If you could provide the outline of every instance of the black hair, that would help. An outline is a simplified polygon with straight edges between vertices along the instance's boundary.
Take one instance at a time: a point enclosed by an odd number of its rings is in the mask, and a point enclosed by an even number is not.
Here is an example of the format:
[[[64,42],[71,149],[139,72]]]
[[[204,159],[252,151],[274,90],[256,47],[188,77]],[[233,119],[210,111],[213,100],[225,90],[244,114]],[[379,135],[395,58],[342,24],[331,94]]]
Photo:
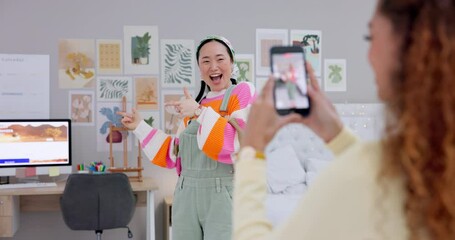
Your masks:
[[[221,40],[213,38],[209,38],[201,42],[197,48],[196,53],[196,59],[198,64],[199,64],[199,60],[200,50],[202,47],[203,46],[209,42],[214,41],[218,42],[225,46],[228,53],[230,57],[232,62],[234,62],[234,57],[230,47],[224,42]]]
[[[230,48],[226,43],[221,40],[213,38],[209,38],[201,42],[197,48],[196,53],[196,58],[199,65],[199,56],[200,50],[202,47],[203,46],[209,42],[214,41],[218,42],[225,46],[228,53],[230,57],[232,62],[234,62],[234,57],[232,52]],[[210,92],[210,87],[206,85],[206,84],[202,79],[201,81],[201,86],[198,95],[195,100],[199,103],[205,98],[205,96],[206,86]],[[234,79],[232,78],[230,79],[232,84],[235,85],[237,84],[237,81]]]

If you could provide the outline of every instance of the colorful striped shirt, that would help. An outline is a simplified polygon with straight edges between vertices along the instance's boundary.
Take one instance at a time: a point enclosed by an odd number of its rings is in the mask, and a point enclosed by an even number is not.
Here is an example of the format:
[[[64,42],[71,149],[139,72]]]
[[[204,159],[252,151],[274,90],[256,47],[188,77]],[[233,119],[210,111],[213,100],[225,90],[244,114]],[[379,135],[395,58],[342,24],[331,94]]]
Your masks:
[[[210,158],[221,163],[230,164],[234,164],[234,154],[240,149],[237,130],[227,121],[232,118],[235,118],[241,128],[245,127],[247,116],[251,105],[255,97],[255,91],[254,87],[251,83],[243,82],[235,86],[231,93],[228,104],[226,114],[220,112],[220,107],[226,90],[219,92],[209,92],[204,100],[200,104],[205,107],[197,120],[200,125],[197,134],[198,147]],[[168,135],[161,130],[153,128],[143,121],[139,124],[134,133],[139,139],[145,154],[153,164],[167,168],[175,168],[179,174],[181,170],[180,159],[175,150],[179,143],[179,136],[185,129],[188,125],[191,119],[186,116],[181,122],[175,136]]]

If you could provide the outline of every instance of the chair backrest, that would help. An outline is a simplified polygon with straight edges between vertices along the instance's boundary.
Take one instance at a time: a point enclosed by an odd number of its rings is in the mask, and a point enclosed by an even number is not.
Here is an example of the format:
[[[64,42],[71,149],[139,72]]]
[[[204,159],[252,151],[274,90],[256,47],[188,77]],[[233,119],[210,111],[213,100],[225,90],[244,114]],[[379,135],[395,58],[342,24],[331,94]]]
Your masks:
[[[122,173],[108,173],[106,174],[71,174],[68,179],[62,196],[60,202],[63,218],[67,226],[73,230],[99,230],[126,227],[134,214],[136,199],[133,193],[128,177]]]

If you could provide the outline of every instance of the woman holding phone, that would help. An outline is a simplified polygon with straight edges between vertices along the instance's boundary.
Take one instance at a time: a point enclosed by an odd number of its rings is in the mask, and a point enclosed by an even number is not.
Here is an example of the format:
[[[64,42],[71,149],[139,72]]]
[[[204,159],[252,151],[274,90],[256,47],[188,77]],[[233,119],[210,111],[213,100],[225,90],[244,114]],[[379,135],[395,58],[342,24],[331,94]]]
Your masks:
[[[252,106],[236,167],[236,178],[234,198],[234,240],[271,239],[422,239],[446,240],[455,239],[455,107],[455,17],[455,2],[450,0],[378,0],[376,10],[369,24],[371,34],[365,38],[370,41],[369,60],[375,74],[379,98],[385,103],[388,115],[382,141],[376,142],[362,142],[343,126],[333,106],[320,90],[310,66],[308,67],[311,83],[309,94],[312,104],[310,115],[305,118],[295,114],[279,117],[274,108],[272,92],[274,81],[270,80]],[[286,223],[274,230],[266,219],[263,200],[266,193],[264,148],[280,127],[289,122],[301,122],[309,127],[325,141],[337,158],[319,175],[300,202],[298,208]]]

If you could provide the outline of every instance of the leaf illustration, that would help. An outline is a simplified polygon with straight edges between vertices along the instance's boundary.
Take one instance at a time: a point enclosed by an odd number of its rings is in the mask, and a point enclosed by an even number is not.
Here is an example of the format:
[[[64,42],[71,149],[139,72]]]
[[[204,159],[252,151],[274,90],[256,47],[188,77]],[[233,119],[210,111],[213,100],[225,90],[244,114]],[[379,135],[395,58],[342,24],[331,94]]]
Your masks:
[[[250,81],[246,76],[249,70],[250,66],[248,61],[236,61],[237,67],[238,65],[239,72],[239,76],[237,77],[237,81],[240,82],[246,81]]]
[[[192,72],[191,59],[191,50],[183,45],[181,44],[169,44],[165,46],[165,52],[166,52],[164,61],[165,65],[164,78],[164,82],[169,83],[176,84],[191,83]]]
[[[153,126],[154,119],[153,116],[149,117],[148,119],[144,119],[144,121],[150,125],[152,128]]]
[[[116,80],[109,80],[101,81],[100,86],[100,98],[111,99],[119,99],[121,98],[128,93],[128,81],[126,80],[114,79]]]
[[[100,129],[100,133],[105,134],[110,125],[111,124],[112,124],[117,127],[123,126],[122,125],[121,120],[121,116],[116,113],[120,111],[120,109],[118,106],[114,106],[113,109],[106,107],[101,108],[99,112],[108,119],[108,120],[104,122]]]
[[[340,66],[334,65],[329,65],[329,67],[328,67],[330,71],[329,78],[332,82],[333,83],[338,83],[342,81],[342,77],[341,74],[342,68]]]
[[[106,118],[110,121],[114,121],[113,117],[113,113],[112,109],[106,107],[102,107],[104,108],[101,108],[99,112],[103,115],[107,117]]]
[[[106,121],[107,122],[104,122],[100,129],[100,133],[102,134],[106,134],[107,132],[107,130],[110,126],[110,122]]]

